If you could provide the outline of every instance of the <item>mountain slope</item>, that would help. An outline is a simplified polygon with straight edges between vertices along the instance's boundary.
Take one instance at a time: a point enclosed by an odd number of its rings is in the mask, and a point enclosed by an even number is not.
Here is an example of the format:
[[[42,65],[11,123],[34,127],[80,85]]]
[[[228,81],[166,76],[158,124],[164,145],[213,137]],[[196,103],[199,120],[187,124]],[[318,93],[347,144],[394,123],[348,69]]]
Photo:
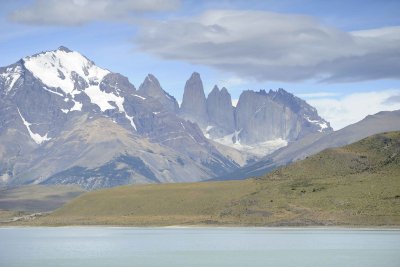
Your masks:
[[[22,159],[27,163],[23,169],[11,184],[15,185],[36,182],[44,184],[77,184],[86,189],[95,189],[127,184],[138,183],[181,182],[197,181],[198,177],[209,177],[208,169],[199,163],[195,164],[191,158],[168,147],[153,143],[146,139],[136,135],[122,127],[105,118],[89,119],[85,117],[80,117],[57,137],[38,148],[28,157]]]
[[[140,186],[126,186],[84,194],[50,215],[35,221],[37,225],[94,224],[155,225],[199,224],[270,225],[355,225],[359,226],[400,225],[400,132],[390,132],[369,137],[351,145],[341,148],[329,149],[260,178],[240,181],[211,182],[188,184],[150,185]]]
[[[220,180],[243,179],[262,175],[273,170],[280,166],[288,164],[319,152],[327,148],[338,147],[346,145],[360,140],[371,135],[383,132],[400,130],[400,110],[388,112],[380,112],[374,115],[368,116],[359,122],[348,126],[340,130],[330,133],[318,133],[310,134],[299,140],[291,143],[286,147],[280,149],[267,156],[254,164],[250,164],[240,169],[215,179]]]

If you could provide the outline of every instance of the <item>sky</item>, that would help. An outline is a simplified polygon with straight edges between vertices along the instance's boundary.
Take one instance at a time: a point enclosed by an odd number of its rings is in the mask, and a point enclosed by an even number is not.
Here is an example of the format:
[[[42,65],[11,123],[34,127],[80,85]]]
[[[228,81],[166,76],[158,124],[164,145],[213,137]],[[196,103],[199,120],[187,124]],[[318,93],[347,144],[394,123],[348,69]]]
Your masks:
[[[155,75],[159,80],[164,90],[181,100],[185,83],[193,71],[200,72],[206,95],[211,91],[214,85],[227,88],[235,103],[243,90],[264,90],[283,88],[316,107],[320,115],[331,123],[332,127],[336,130],[358,121],[368,115],[384,110],[400,109],[400,15],[400,0],[338,0],[334,1],[296,0],[222,0],[218,1],[172,0],[115,0],[0,0],[0,66],[7,66],[26,56],[43,51],[54,50],[62,45],[85,55],[99,66],[124,75],[138,88],[148,73]]]

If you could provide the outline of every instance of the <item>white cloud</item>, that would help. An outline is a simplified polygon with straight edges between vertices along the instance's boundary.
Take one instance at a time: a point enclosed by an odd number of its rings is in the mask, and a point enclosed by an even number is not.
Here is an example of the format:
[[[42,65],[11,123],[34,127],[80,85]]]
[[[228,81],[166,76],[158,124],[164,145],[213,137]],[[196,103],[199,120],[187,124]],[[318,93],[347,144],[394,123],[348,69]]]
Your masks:
[[[238,77],[230,77],[228,78],[219,80],[218,83],[218,85],[221,89],[222,87],[229,88],[245,84],[247,83],[247,81]]]
[[[363,92],[346,95],[337,99],[325,97],[323,98],[315,98],[307,99],[308,103],[317,108],[319,115],[331,123],[331,126],[336,130],[340,129],[346,126],[359,121],[368,115],[371,115],[381,111],[391,111],[400,109],[400,90],[383,90],[385,91],[367,92]]]
[[[93,21],[123,19],[133,14],[138,14],[148,12],[153,12],[173,10],[179,6],[181,0],[119,0],[117,1],[109,0],[36,0],[31,4],[24,8],[17,10],[10,14],[10,19],[16,22],[41,25],[79,25]]]
[[[209,10],[195,17],[177,19],[143,24],[136,39],[137,48],[142,51],[147,52],[165,59],[182,60],[194,64],[207,65],[245,79],[255,79],[261,81],[273,80],[278,81],[297,81],[311,79],[328,82],[349,82],[387,78],[400,79],[400,27],[395,27],[354,32],[345,32],[333,27],[324,25],[312,17],[308,16],[283,14],[260,11],[220,10]]]
[[[313,93],[303,93],[297,94],[295,95],[301,98],[314,98],[331,97],[340,95],[338,93],[330,92],[317,92]]]

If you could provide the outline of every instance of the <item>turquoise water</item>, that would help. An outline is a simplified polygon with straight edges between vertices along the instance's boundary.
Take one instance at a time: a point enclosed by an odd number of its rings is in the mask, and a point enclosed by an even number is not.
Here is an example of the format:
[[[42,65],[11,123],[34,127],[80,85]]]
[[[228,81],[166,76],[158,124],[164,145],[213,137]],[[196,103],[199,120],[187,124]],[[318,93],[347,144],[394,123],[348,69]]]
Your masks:
[[[383,266],[400,266],[400,230],[365,230],[343,229],[296,229],[266,228],[123,228],[101,227],[68,227],[64,228],[0,228],[0,267],[28,266],[32,267],[63,266],[80,266],[84,267],[99,266],[172,266],[176,267],[181,266],[242,266],[248,267],[255,266]]]

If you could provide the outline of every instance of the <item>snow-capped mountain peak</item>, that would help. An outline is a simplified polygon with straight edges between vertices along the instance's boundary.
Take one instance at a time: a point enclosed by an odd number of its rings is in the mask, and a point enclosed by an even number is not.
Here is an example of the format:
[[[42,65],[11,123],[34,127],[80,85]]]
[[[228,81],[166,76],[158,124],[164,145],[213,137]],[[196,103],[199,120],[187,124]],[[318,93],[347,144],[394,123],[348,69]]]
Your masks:
[[[57,50],[43,52],[35,55],[23,58],[21,62],[27,70],[29,72],[42,83],[42,89],[55,95],[67,104],[60,105],[60,110],[65,114],[74,111],[80,111],[85,108],[90,109],[91,104],[98,106],[99,110],[99,114],[111,110],[116,110],[117,113],[122,114],[129,122],[133,129],[136,130],[136,126],[132,115],[128,115],[124,108],[125,98],[121,93],[121,89],[117,81],[120,77],[116,74],[95,65],[95,63],[76,51],[73,51],[61,45]],[[105,77],[110,74],[111,80],[115,79],[114,84],[110,84],[110,80]],[[85,100],[87,95],[89,101]]]
[[[47,87],[59,88],[66,94],[73,94],[74,89],[76,89],[75,85],[78,79],[77,75],[85,81],[89,85],[98,85],[104,77],[106,75],[110,72],[97,66],[91,61],[84,56],[77,52],[69,50],[68,48],[62,46],[58,49],[53,51],[49,51],[37,54],[33,56],[23,58],[24,65],[34,76],[42,81]]]

